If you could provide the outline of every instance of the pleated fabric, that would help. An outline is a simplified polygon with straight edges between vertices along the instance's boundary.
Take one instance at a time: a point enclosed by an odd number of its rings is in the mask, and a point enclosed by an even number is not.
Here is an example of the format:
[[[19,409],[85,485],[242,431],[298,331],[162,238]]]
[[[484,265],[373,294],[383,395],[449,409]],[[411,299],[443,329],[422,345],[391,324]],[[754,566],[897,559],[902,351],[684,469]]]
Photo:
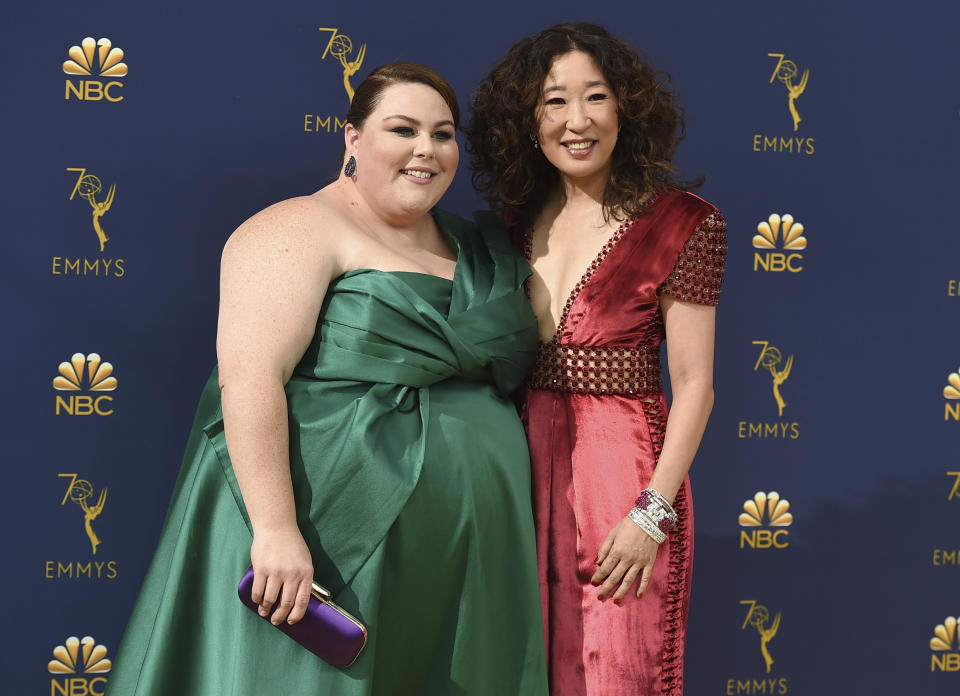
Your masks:
[[[493,217],[478,216],[475,224],[438,211],[435,217],[459,252],[454,281],[423,274],[361,269],[344,274],[330,283],[313,341],[286,387],[290,427],[290,456],[298,523],[313,556],[316,580],[334,592],[335,601],[369,627],[368,645],[356,663],[344,671],[331,667],[241,604],[235,587],[249,564],[250,526],[225,443],[216,370],[205,387],[159,545],[120,648],[108,686],[110,696],[252,694],[547,694],[531,500],[529,456],[523,430],[509,395],[527,374],[536,352],[537,326],[521,288],[529,270]]]

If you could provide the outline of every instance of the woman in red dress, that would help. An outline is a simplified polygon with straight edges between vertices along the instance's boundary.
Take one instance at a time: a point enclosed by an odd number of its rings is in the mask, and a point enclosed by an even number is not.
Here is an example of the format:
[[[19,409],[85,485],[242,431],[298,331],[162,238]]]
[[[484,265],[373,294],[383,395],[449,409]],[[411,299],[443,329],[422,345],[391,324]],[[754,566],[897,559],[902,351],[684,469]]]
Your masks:
[[[558,25],[517,43],[478,88],[469,133],[475,184],[506,217],[534,270],[527,289],[539,321],[541,345],[523,405],[532,458],[535,522],[551,691],[555,696],[680,695],[683,688],[683,655],[689,603],[693,547],[693,519],[688,474],[711,410],[715,315],[726,251],[725,221],[714,206],[683,190],[671,161],[683,128],[670,92],[632,48],[595,24]],[[673,398],[669,415],[661,384],[660,345],[665,338]]]

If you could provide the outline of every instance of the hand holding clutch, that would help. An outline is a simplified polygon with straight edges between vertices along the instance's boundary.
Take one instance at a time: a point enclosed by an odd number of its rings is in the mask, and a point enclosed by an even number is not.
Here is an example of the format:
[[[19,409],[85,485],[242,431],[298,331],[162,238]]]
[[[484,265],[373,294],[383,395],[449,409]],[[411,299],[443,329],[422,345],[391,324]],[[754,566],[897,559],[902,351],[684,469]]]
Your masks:
[[[306,612],[302,620],[292,625],[283,621],[276,627],[328,663],[339,668],[349,667],[356,660],[366,643],[368,631],[363,624],[332,601],[332,595],[325,589],[314,582]],[[259,605],[251,599],[254,572],[252,566],[245,573],[238,586],[238,594],[241,601],[258,615]],[[269,621],[269,616],[263,618]]]

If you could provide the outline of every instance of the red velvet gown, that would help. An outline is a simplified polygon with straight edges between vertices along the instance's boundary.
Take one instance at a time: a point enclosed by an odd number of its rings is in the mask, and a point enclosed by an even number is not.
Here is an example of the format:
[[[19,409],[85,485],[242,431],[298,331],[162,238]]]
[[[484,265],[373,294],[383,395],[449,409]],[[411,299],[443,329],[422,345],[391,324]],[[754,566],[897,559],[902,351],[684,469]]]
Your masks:
[[[661,385],[659,347],[665,336],[659,295],[666,293],[682,301],[710,305],[717,304],[726,250],[725,220],[713,206],[692,194],[671,190],[659,194],[642,216],[619,227],[569,296],[554,339],[542,344],[522,408],[532,457],[535,524],[549,674],[552,696],[679,696],[683,690],[683,662],[693,557],[693,516],[688,478],[682,485],[674,504],[680,518],[678,529],[661,545],[648,589],[640,600],[630,594],[619,607],[609,598],[601,603],[590,581],[601,544],[649,482],[658,459],[666,428],[667,404]],[[529,237],[518,240],[530,253]]]

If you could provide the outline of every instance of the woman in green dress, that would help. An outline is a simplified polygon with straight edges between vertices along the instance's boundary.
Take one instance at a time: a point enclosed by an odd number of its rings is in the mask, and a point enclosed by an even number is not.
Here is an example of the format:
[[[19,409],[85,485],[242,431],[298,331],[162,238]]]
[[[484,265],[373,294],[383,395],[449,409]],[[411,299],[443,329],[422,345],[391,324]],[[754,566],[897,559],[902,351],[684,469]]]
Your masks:
[[[470,222],[431,210],[449,186],[460,158],[454,135],[460,113],[453,90],[437,73],[415,64],[397,63],[378,68],[358,87],[346,120],[344,172],[332,184],[309,196],[285,200],[253,216],[231,235],[222,256],[217,368],[205,388],[159,545],[117,656],[107,692],[112,696],[247,694],[547,694],[526,442],[509,394],[529,371],[537,346],[537,326],[521,287],[529,271],[492,217]],[[352,667],[332,668],[270,624],[302,619],[313,578],[333,591],[336,602],[368,626],[368,644]],[[255,575],[252,594],[263,620],[238,601],[236,585],[251,561]]]

